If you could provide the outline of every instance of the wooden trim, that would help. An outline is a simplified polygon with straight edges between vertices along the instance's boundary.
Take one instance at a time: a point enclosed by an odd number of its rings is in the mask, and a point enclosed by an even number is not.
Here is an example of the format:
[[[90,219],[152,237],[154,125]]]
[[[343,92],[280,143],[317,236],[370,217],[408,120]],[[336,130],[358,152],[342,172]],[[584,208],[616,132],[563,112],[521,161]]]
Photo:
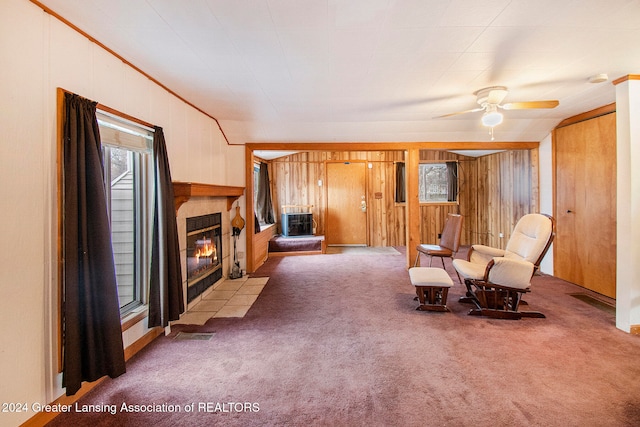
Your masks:
[[[263,163],[267,163],[272,165],[281,164],[325,164],[326,162],[337,161],[335,162],[353,161],[351,160],[336,160],[332,159],[320,160],[284,160],[290,156],[286,156],[268,161],[263,161]],[[374,160],[366,159],[368,160],[357,159],[364,162],[374,164],[394,164],[400,161],[382,160]],[[349,150],[343,150],[340,152],[351,152],[355,150],[347,149]],[[370,152],[375,152],[379,150],[364,150]],[[396,149],[390,151],[404,151]],[[435,161],[433,163],[439,163],[441,162]],[[301,154],[299,152],[295,154]],[[318,151],[316,150],[310,150],[313,151]]]
[[[247,198],[245,196],[245,205],[246,209],[245,214],[247,218],[248,222],[245,244],[246,244],[246,271],[249,273],[254,272],[256,268],[254,261],[254,244],[253,242],[256,235],[254,221],[255,214],[251,215],[254,211],[253,201],[254,187],[254,178],[253,176],[254,170],[252,166],[255,160],[253,153],[253,150],[245,146],[245,181]]]
[[[137,124],[153,129],[155,128],[155,125],[144,121],[135,117],[129,115],[118,110],[99,103],[97,105],[97,109],[111,114]]]
[[[145,308],[138,313],[125,316],[125,320],[121,324],[121,328],[122,332],[127,330],[143,319],[148,316],[148,308]]]
[[[557,197],[557,157],[556,153],[557,147],[557,136],[555,128],[551,133],[551,183],[552,195],[551,193],[552,201],[552,216],[557,219],[558,218]],[[553,265],[553,269],[555,270],[555,259],[556,253],[553,249],[551,256],[552,261]],[[556,271],[552,271],[551,274],[552,274]]]
[[[423,159],[419,160],[419,164],[445,164],[450,162],[459,163],[459,160],[421,160]]]
[[[416,148],[410,150],[405,154],[406,194],[406,217],[405,221],[406,227],[406,267],[410,269],[418,253],[416,248],[421,242],[421,221],[419,197],[419,178],[418,174],[420,157],[420,150]]]
[[[64,161],[63,137],[64,131],[64,97],[65,91],[59,88],[57,88],[57,166],[57,187],[56,191],[57,195],[57,254],[57,275],[58,279],[57,288],[57,303],[58,309],[57,324],[57,364],[58,374],[63,371],[63,304],[62,300],[64,277],[64,244],[63,240],[64,232],[63,224],[64,200],[64,169],[63,165]]]
[[[430,202],[426,201],[428,202],[419,202],[420,206],[439,206],[437,205],[446,206],[456,206],[460,204],[459,201],[451,201],[453,202],[447,201],[436,201]]]
[[[187,182],[173,182],[174,198],[176,213],[181,205],[193,197],[227,197],[227,210],[231,210],[233,204],[238,198],[244,194],[245,187],[227,186]]]
[[[568,118],[559,123],[555,128],[556,129],[574,124],[608,114],[616,112],[616,104],[612,103],[574,116]]]
[[[204,115],[215,121],[227,144],[228,145],[244,145],[242,144],[231,144],[223,130],[218,120],[210,114],[193,104],[170,89],[159,81],[130,62],[110,48],[105,45],[54,11],[37,0],[30,0],[30,2],[42,9],[46,13],[57,19],[92,42],[123,62],[123,63],[144,76],[162,88],[175,97]]]
[[[249,142],[244,145],[250,150],[309,151],[403,151],[411,149],[434,150],[524,150],[538,148],[540,143],[534,141],[518,142],[495,142],[488,141],[484,142],[383,142],[379,143],[375,142],[320,142],[314,143],[292,142],[267,142],[261,143]]]
[[[76,394],[69,396],[63,395],[52,402],[51,405],[72,405],[108,378],[109,377],[105,376],[93,382],[83,382],[81,387]],[[152,329],[131,345],[125,349],[125,361],[127,361],[156,338],[164,333],[164,328],[157,327]],[[40,427],[45,425],[54,419],[60,413],[54,412],[45,412],[43,411],[36,414],[23,423],[20,427]]]
[[[630,334],[635,335],[640,335],[640,325],[631,325],[630,330]]]
[[[72,405],[108,378],[106,376],[90,383],[84,382],[79,390],[72,396],[68,396],[64,395],[53,401],[50,405],[63,405],[67,406]],[[51,421],[60,414],[57,412],[47,412],[41,411],[36,414],[23,423],[20,427],[42,427]]]
[[[127,361],[159,336],[164,334],[164,328],[160,327],[155,327],[150,330],[147,333],[125,349],[124,352],[125,361]]]
[[[640,75],[635,74],[631,74],[619,78],[613,81],[613,85],[617,85],[626,81],[633,80],[640,80]]]

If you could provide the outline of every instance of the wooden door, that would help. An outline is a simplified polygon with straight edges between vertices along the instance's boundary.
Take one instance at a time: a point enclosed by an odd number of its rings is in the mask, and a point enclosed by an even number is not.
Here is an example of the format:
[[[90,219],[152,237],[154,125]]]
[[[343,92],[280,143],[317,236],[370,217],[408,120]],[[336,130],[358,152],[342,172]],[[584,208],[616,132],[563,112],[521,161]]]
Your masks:
[[[326,167],[326,175],[327,203],[325,227],[325,237],[327,244],[340,245],[367,245],[366,186],[366,164],[362,162],[349,162],[337,163],[327,162]]]
[[[606,115],[557,129],[554,133],[554,142],[556,161],[556,208],[557,232],[554,244],[554,275],[558,277],[615,299],[616,287],[616,117],[615,112]]]

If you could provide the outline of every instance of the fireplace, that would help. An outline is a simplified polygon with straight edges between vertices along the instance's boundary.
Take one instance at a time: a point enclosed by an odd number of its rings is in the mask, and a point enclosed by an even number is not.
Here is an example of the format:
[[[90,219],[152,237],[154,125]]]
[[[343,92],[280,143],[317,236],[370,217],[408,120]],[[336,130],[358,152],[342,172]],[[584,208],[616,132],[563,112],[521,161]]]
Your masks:
[[[222,278],[222,262],[223,258],[222,247],[221,213],[186,218],[187,243],[186,247],[187,259],[187,303],[193,300]]]

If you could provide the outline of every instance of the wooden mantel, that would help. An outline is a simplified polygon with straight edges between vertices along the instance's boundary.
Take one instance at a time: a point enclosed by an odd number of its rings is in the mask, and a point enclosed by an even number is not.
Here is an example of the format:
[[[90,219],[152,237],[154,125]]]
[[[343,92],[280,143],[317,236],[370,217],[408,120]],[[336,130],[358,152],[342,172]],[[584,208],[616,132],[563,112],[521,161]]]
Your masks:
[[[227,197],[227,210],[231,210],[233,204],[239,197],[243,195],[245,188],[243,187],[215,185],[199,183],[185,182],[173,182],[174,198],[176,213],[181,205],[193,197]]]

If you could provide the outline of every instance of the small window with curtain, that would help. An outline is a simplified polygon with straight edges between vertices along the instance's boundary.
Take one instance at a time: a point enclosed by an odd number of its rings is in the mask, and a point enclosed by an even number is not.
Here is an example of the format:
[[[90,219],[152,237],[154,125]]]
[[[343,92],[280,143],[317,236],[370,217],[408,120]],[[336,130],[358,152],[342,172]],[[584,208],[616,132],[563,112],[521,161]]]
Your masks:
[[[458,190],[458,164],[454,161],[449,162],[425,163],[419,163],[419,199],[420,203],[453,203],[457,202]]]
[[[457,203],[458,189],[458,163],[455,161],[439,162],[421,163],[419,166],[419,199],[420,203]],[[406,203],[406,174],[404,162],[395,162],[395,203]]]
[[[395,203],[406,203],[406,194],[405,171],[405,162],[395,162]]]

